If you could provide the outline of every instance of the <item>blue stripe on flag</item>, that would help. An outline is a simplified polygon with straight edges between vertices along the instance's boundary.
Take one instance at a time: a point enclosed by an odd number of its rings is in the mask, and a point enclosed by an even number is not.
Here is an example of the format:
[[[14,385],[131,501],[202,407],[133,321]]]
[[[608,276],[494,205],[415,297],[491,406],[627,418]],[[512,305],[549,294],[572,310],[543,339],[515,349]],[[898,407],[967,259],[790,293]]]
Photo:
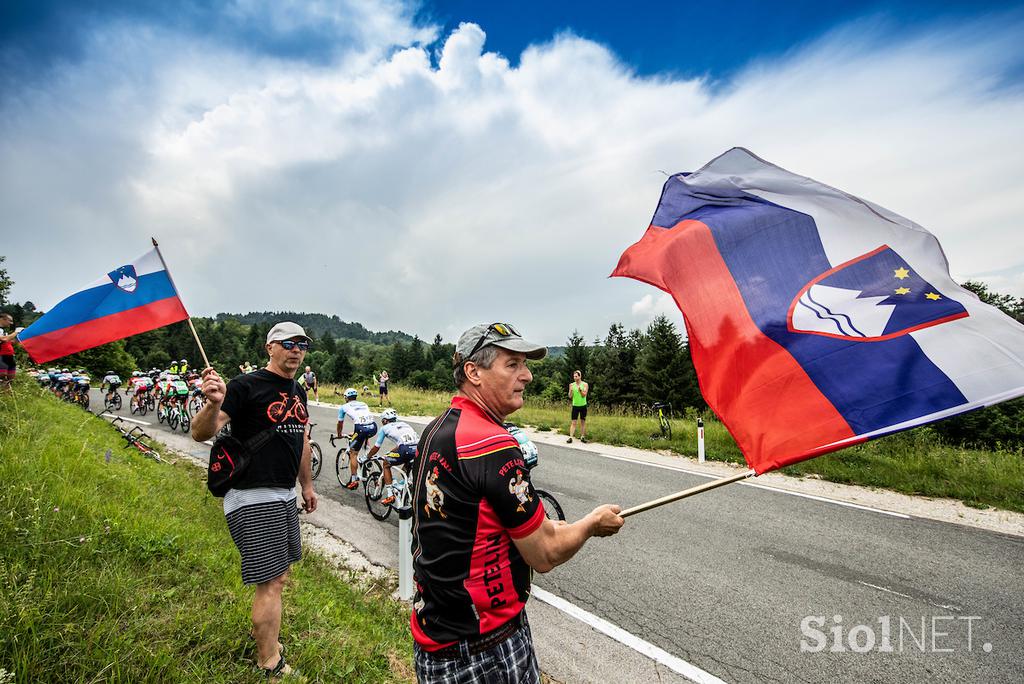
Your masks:
[[[856,433],[863,434],[968,402],[955,384],[924,353],[909,334],[883,341],[857,342],[788,331],[786,314],[795,295],[812,279],[830,269],[814,220],[808,215],[753,197],[709,198],[691,193],[682,183],[670,183],[664,194],[654,224],[669,228],[685,218],[706,223],[757,327],[791,354]]]
[[[112,283],[77,292],[58,303],[41,318],[27,328],[18,336],[23,341],[33,337],[105,316],[119,313],[171,297],[176,297],[176,292],[165,270],[139,276],[135,291],[130,293],[123,291]]]

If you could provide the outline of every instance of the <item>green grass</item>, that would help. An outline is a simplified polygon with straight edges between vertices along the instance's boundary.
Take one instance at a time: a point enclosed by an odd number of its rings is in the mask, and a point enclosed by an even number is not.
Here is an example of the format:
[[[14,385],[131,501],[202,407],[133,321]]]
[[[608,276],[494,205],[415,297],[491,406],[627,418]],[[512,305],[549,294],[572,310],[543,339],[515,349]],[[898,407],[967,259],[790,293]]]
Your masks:
[[[1021,449],[991,451],[963,448],[944,444],[930,428],[925,427],[894,435],[812,459],[784,468],[781,472],[795,476],[815,475],[829,481],[890,489],[901,493],[957,499],[973,507],[995,507],[1024,513],[1024,454]],[[647,449],[667,450],[689,457],[696,458],[696,414],[672,418],[673,436],[672,440],[652,439],[651,435],[659,430],[655,416],[640,416],[620,410],[591,407],[587,422],[587,437],[594,442]],[[525,407],[508,417],[514,423],[567,434],[569,425],[569,406],[528,397]],[[436,415],[449,405],[451,393],[420,391],[400,386],[391,386],[391,401],[400,415]],[[709,413],[705,417],[705,446],[707,459],[741,464],[745,462],[737,445],[723,425]],[[321,389],[321,399],[331,400],[331,389]],[[371,406],[377,404],[375,394],[372,399],[364,397]]]
[[[159,463],[124,448],[119,435],[103,421],[42,394],[20,377],[14,394],[0,393],[0,604],[0,682],[260,682],[253,668],[254,646],[249,636],[252,589],[241,585],[238,556],[225,526],[220,501],[207,494],[202,471],[185,462]],[[414,680],[407,609],[390,599],[391,586],[368,584],[353,575],[340,579],[325,560],[307,550],[305,559],[295,566],[285,594],[282,636],[291,662],[311,681],[381,682]]]

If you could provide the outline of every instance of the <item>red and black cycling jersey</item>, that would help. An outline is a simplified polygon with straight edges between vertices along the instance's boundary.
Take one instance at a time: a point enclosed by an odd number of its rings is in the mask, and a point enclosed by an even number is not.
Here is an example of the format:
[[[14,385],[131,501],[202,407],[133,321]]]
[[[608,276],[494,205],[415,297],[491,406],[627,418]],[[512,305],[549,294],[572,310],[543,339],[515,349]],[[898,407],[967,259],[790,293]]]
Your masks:
[[[532,534],[544,521],[544,510],[533,488],[517,442],[496,419],[468,398],[455,396],[447,410],[427,426],[418,445],[414,501],[413,556],[417,592],[410,624],[415,641],[426,651],[436,650],[460,640],[471,639],[500,627],[520,613],[530,594],[531,570],[512,541]]]

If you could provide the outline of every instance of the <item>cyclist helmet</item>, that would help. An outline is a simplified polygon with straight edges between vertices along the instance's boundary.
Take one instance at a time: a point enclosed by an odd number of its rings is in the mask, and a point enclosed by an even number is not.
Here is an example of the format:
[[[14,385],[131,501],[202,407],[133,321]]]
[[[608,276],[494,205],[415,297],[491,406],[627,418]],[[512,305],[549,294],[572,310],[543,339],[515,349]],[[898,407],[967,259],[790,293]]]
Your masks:
[[[347,388],[344,392],[344,396],[348,399],[354,399],[358,397],[358,391],[353,388]]]
[[[112,370],[108,370],[107,373],[107,375],[114,375],[114,371]]]
[[[185,359],[183,359],[179,362],[182,363],[187,363],[187,360]]]
[[[389,422],[397,420],[398,416],[397,411],[392,408],[388,408],[381,413],[381,418],[382,422]]]

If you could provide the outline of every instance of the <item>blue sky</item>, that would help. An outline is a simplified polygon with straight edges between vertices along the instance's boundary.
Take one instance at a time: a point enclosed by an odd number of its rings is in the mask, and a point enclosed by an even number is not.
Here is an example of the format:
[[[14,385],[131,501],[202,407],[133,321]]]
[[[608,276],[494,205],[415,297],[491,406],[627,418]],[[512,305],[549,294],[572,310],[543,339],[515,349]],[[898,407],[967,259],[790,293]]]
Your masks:
[[[667,172],[693,170],[732,146],[745,146],[767,160],[898,211],[939,236],[956,279],[983,279],[996,290],[1024,297],[1024,196],[1019,187],[1024,174],[1024,10],[1019,3],[765,3],[602,3],[237,0],[230,2],[38,2],[0,3],[0,221],[14,298],[44,307],[147,249],[149,235],[157,235],[189,309],[198,316],[224,311],[300,309],[334,314],[369,326],[454,339],[462,329],[483,320],[509,319],[549,344],[561,344],[572,327],[593,340],[615,322],[641,328],[660,312],[682,320],[668,299],[638,283],[607,277],[622,250],[643,234]],[[37,266],[55,244],[73,256],[59,274]],[[280,287],[280,279],[298,269],[299,287]]]
[[[881,2],[838,0],[823,3],[819,0],[787,0],[783,2],[740,0],[726,4],[713,2],[621,2],[573,0],[554,2],[527,0],[520,2],[481,2],[473,0],[444,0],[426,3],[417,16],[426,21],[442,24],[446,33],[464,21],[474,21],[487,29],[488,47],[513,59],[530,44],[545,42],[559,32],[568,31],[611,47],[619,57],[641,75],[672,73],[686,77],[707,76],[714,80],[726,79],[751,61],[772,59],[817,38],[832,29],[855,20],[870,19],[888,32],[918,31],[926,25],[1003,13],[1021,8],[1021,2],[898,0]]]

